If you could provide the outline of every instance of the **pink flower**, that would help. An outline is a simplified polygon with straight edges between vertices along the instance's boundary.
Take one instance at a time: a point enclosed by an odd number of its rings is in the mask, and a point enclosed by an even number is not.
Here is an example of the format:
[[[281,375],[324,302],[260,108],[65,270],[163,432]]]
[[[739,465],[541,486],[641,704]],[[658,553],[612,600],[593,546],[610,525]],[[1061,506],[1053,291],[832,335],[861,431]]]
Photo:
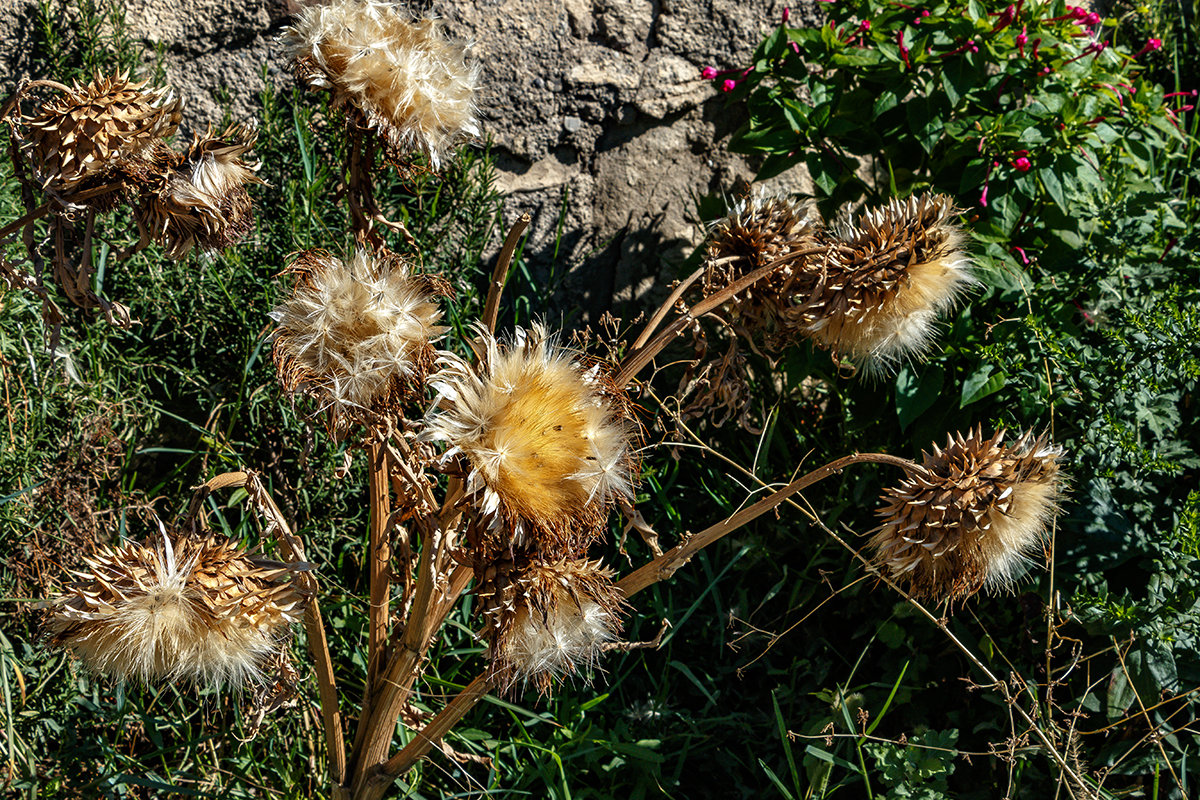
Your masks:
[[[1024,249],[1018,246],[1014,246],[1011,248],[1020,255],[1022,263],[1027,266],[1030,262],[1030,260],[1025,253]]]
[[[1028,40],[1026,30],[1026,26],[1023,26],[1021,33],[1017,35],[1015,41],[1018,47],[1020,56],[1024,58],[1024,47]]]
[[[1089,26],[1098,24],[1101,20],[1101,16],[1097,13],[1093,12],[1088,14],[1084,17],[1083,24]]]
[[[1010,4],[1004,11],[997,14],[998,18],[993,28],[993,33],[998,32],[1009,26],[1014,22],[1017,13],[1015,5]]]
[[[727,79],[723,82],[722,89],[723,92],[730,92],[734,90],[737,85],[737,81],[731,79]]]
[[[712,66],[706,66],[702,71],[702,78],[706,80],[713,80],[719,75],[718,70]]]
[[[985,185],[982,190],[979,202],[980,206],[986,207],[988,203],[987,199],[988,193],[988,186],[985,182]]]
[[[1088,17],[1089,13],[1087,10],[1081,7],[1068,7],[1071,17],[1076,20],[1084,20]]]
[[[1155,38],[1150,38],[1146,43],[1132,58],[1139,58],[1149,52],[1155,51],[1161,48],[1163,43],[1161,39]]]
[[[792,41],[790,45],[794,53],[800,54],[800,48],[797,42]]]
[[[871,22],[868,20],[863,20],[860,24],[859,29],[864,32],[871,29]]]
[[[1011,162],[1012,166],[1019,172],[1028,172],[1031,167],[1031,163],[1030,159],[1024,156],[1022,156],[1015,159]]]
[[[788,22],[790,15],[790,7],[785,7],[782,12],[782,24],[786,24]]]

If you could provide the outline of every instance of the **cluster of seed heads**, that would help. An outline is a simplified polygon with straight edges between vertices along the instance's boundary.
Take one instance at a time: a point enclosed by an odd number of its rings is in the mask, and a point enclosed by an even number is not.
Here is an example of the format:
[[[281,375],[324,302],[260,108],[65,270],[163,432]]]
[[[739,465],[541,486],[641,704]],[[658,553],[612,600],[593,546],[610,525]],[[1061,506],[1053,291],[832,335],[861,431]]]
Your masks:
[[[704,290],[710,295],[759,268],[775,264],[774,270],[726,303],[726,313],[750,333],[759,335],[774,350],[803,339],[876,370],[926,351],[932,341],[936,319],[952,308],[973,282],[971,259],[965,249],[966,237],[957,221],[958,210],[946,195],[920,195],[893,200],[881,208],[865,211],[854,221],[826,227],[813,210],[783,196],[757,190],[737,204],[730,214],[715,224],[708,239]]]
[[[234,125],[219,134],[196,135],[186,153],[175,150],[165,141],[176,133],[181,119],[181,103],[168,89],[150,89],[124,75],[97,76],[85,85],[76,85],[45,102],[35,113],[20,120],[35,177],[58,214],[83,209],[108,212],[122,203],[130,203],[144,243],[159,241],[171,258],[180,259],[193,249],[220,250],[239,241],[252,227],[251,201],[245,187],[259,181],[254,173],[258,166],[242,158],[253,145],[257,134],[246,126]]]

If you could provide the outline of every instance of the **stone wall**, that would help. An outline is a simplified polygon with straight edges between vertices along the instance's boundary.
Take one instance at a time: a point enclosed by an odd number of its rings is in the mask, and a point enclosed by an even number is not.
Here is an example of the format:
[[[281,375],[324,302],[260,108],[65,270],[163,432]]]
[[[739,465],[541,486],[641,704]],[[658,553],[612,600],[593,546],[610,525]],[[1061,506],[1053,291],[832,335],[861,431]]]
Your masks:
[[[636,300],[662,283],[663,262],[679,262],[700,238],[690,212],[694,196],[728,190],[751,173],[744,161],[725,152],[723,142],[740,120],[711,82],[699,79],[703,66],[730,67],[745,63],[757,42],[777,22],[785,2],[773,0],[466,0],[423,4],[446,19],[451,32],[475,42],[475,54],[484,64],[484,87],[480,101],[487,131],[495,138],[501,188],[507,196],[506,221],[527,210],[535,217],[528,251],[535,267],[545,267],[552,251],[565,196],[566,215],[559,255],[572,269],[565,291],[571,303],[592,317],[614,300]],[[168,78],[186,101],[185,125],[199,126],[220,116],[222,103],[229,103],[236,118],[253,118],[266,64],[267,79],[283,84],[292,80],[273,40],[286,23],[293,0],[124,0],[127,27],[152,59],[156,42],[162,45]],[[0,67],[9,87],[30,71],[26,56],[36,17],[37,0],[0,0]],[[802,184],[803,175],[790,175],[782,181]]]

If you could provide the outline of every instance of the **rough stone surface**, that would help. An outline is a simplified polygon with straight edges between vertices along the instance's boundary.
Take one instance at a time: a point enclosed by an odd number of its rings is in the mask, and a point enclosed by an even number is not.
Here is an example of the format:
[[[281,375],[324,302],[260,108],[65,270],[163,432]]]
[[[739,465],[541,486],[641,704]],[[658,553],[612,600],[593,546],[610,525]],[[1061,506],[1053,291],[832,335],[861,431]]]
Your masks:
[[[702,235],[690,212],[696,196],[729,191],[752,174],[744,160],[725,151],[724,141],[740,121],[736,109],[728,110],[716,84],[699,78],[704,65],[728,68],[746,63],[755,46],[777,21],[786,2],[768,0],[465,0],[431,4],[452,32],[475,43],[474,52],[484,65],[484,87],[480,101],[486,129],[495,140],[501,189],[506,193],[506,223],[527,210],[535,217],[528,252],[535,269],[547,269],[565,206],[559,257],[572,269],[558,307],[576,309],[591,318],[617,301],[639,301],[656,292]],[[151,61],[159,43],[168,78],[186,101],[185,127],[202,127],[229,107],[235,119],[254,117],[264,78],[285,85],[292,78],[274,42],[295,0],[123,0],[130,35],[144,43]],[[0,30],[11,32],[0,43],[0,81],[6,89],[30,74],[27,54],[37,19],[37,0],[0,0]],[[806,176],[792,173],[775,180],[793,188],[805,188]],[[792,11],[794,22],[812,11],[810,3]]]

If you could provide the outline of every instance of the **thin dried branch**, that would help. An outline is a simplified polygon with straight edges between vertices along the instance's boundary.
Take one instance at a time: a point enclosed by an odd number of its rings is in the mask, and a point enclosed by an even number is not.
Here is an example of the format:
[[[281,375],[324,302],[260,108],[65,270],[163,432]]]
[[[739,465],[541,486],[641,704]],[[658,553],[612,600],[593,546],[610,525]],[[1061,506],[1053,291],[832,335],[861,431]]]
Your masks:
[[[524,213],[510,228],[494,269],[481,321],[489,333],[493,333],[497,322],[500,300],[507,278],[512,259],[521,237],[532,220],[528,213]]]
[[[346,774],[345,746],[335,678],[317,595],[319,587],[311,572],[296,572],[296,578],[309,594],[304,623],[318,685],[330,775],[333,784],[335,800],[342,800],[347,797],[343,786]],[[266,531],[273,535],[283,556],[290,561],[305,561],[303,542],[291,530],[284,516],[254,472],[242,471],[221,474],[209,480],[194,495],[187,514],[188,521],[194,520],[205,499],[211,492],[228,488],[245,487],[256,507],[264,515]]]

